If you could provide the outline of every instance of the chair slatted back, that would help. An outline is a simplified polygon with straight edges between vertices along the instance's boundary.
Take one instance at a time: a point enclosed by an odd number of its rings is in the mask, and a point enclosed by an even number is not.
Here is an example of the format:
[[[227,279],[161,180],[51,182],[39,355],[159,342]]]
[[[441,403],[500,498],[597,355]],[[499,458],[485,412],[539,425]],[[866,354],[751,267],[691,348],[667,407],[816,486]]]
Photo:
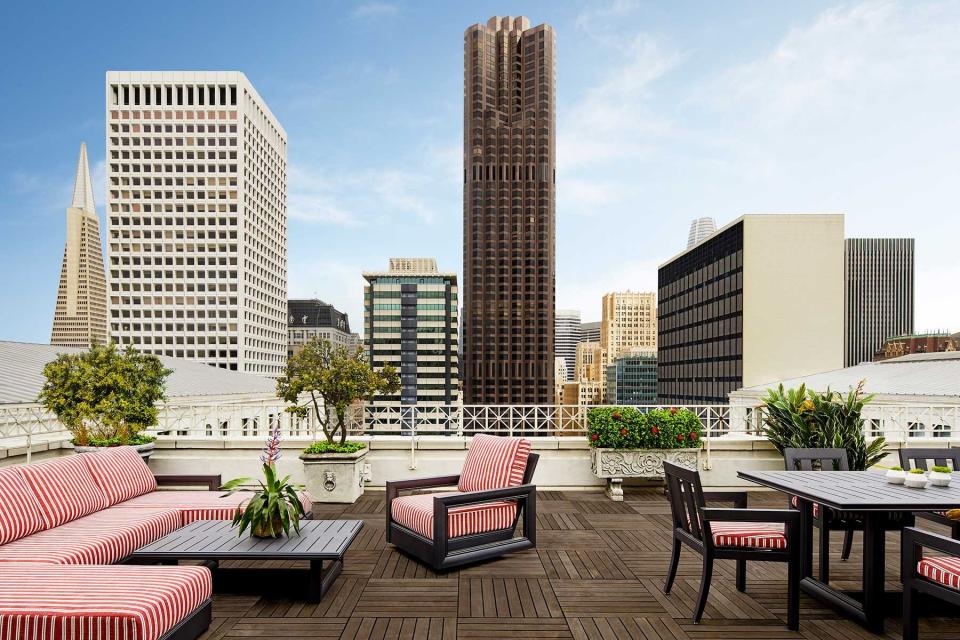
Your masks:
[[[900,448],[899,455],[902,467],[906,472],[913,468],[928,470],[928,461],[933,461],[933,466],[952,466],[953,471],[960,471],[960,449],[948,448]]]
[[[784,454],[785,470],[790,471],[796,470],[805,471],[828,470],[843,471],[849,471],[849,465],[846,448],[784,448]]]
[[[701,509],[705,506],[705,502],[699,472],[664,461],[664,469],[674,528],[678,528],[686,532],[695,538],[702,541],[704,537],[702,528]]]

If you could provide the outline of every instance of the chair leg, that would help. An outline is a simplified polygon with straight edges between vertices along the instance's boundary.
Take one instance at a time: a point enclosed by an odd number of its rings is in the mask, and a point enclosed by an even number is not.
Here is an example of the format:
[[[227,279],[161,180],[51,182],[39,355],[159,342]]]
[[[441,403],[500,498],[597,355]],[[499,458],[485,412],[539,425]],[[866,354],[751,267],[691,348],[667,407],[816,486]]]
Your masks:
[[[848,529],[845,531],[841,558],[844,561],[848,560],[852,549],[854,531],[852,529]]]
[[[799,628],[800,604],[800,584],[802,572],[799,553],[791,553],[791,558],[788,564],[787,618],[787,625],[789,630],[796,632]]]
[[[915,605],[917,595],[910,586],[905,585],[903,590],[902,601],[902,636],[903,640],[917,640],[918,636],[918,618]]]
[[[951,525],[951,535],[952,539],[956,540],[960,540],[960,522],[955,521]]]
[[[829,553],[830,531],[824,522],[819,530],[819,580],[825,584],[829,583]]]
[[[678,567],[680,555],[681,545],[680,541],[674,536],[670,562],[663,592],[669,595],[671,591]]]
[[[703,566],[702,577],[699,594],[695,610],[692,619],[693,623],[697,624],[700,622],[706,603],[712,577],[713,563],[713,558],[708,555],[703,555]]]
[[[736,589],[741,592],[746,592],[746,560],[736,560]]]

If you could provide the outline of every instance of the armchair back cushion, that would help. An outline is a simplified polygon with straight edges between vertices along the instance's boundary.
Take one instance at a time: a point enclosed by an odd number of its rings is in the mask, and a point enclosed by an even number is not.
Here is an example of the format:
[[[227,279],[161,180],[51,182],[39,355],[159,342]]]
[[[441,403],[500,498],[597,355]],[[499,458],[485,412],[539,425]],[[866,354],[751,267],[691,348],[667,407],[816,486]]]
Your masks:
[[[38,464],[23,465],[16,467],[35,497],[47,529],[55,527],[108,507],[106,498],[93,479],[81,455],[74,454]]]
[[[133,446],[111,447],[98,452],[81,454],[94,480],[107,499],[110,506],[156,490],[157,484],[154,476],[142,458]]]
[[[0,470],[0,546],[44,529],[44,521],[34,496],[16,469],[12,467]]]
[[[474,437],[470,445],[458,484],[458,491],[463,492],[479,491],[520,486],[523,481],[524,473],[531,447],[530,442],[523,438],[500,437],[481,434]]]

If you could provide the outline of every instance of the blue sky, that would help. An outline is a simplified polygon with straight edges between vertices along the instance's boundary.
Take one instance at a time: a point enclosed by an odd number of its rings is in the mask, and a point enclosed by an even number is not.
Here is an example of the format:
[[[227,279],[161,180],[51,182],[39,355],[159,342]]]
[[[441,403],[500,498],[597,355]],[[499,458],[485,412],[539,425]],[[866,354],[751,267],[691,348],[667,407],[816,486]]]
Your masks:
[[[362,316],[362,270],[383,269],[389,256],[435,256],[443,269],[461,270],[462,32],[493,15],[521,14],[556,27],[558,39],[557,304],[581,309],[585,320],[599,319],[601,293],[614,289],[655,290],[657,265],[684,246],[690,218],[711,215],[722,224],[743,213],[844,212],[848,236],[911,236],[917,238],[917,328],[960,328],[960,264],[956,253],[960,135],[960,3],[869,0],[858,2],[446,2],[219,2],[209,1],[152,4],[9,2],[0,7],[0,65],[4,86],[0,100],[0,333],[0,339],[48,342],[65,231],[64,221],[79,144],[88,142],[99,211],[103,217],[104,75],[108,69],[221,69],[245,71],[289,133],[290,296],[317,295],[346,310],[359,330]]]

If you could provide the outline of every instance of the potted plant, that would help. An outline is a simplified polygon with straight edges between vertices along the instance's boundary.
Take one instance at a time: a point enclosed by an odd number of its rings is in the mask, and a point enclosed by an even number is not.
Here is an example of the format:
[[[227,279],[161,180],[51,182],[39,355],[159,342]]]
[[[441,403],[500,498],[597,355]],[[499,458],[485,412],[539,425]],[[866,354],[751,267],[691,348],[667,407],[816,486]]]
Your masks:
[[[632,407],[598,407],[588,411],[588,440],[591,447],[591,469],[596,476],[607,480],[606,494],[614,501],[623,501],[622,478],[642,478],[659,479],[664,477],[663,462],[667,461],[694,469],[698,468],[701,445],[702,427],[700,420],[693,412],[682,408],[659,409],[644,412]]]
[[[904,484],[904,481],[906,474],[902,468],[898,466],[894,466],[887,471],[885,475],[887,482],[893,484]]]
[[[933,466],[928,476],[931,483],[935,486],[944,487],[948,487],[952,479],[951,469],[946,466]]]
[[[326,438],[306,448],[300,457],[303,461],[307,489],[313,499],[319,502],[353,503],[362,495],[364,488],[364,467],[367,448],[363,443],[348,442],[347,413],[354,402],[372,399],[374,395],[394,393],[399,390],[399,377],[394,367],[387,365],[378,371],[371,368],[359,348],[351,353],[346,347],[334,347],[327,339],[315,338],[303,346],[302,350],[288,359],[286,372],[277,382],[278,395],[290,404],[288,411],[302,418],[312,414]]]
[[[105,346],[94,346],[88,351],[72,354],[61,354],[43,368],[45,382],[37,399],[47,410],[51,411],[71,434],[77,452],[97,451],[105,447],[129,445],[135,447],[146,460],[153,451],[155,438],[141,432],[156,425],[158,420],[157,403],[164,400],[165,380],[173,372],[163,367],[157,356],[139,353],[131,348],[121,352],[111,343]]]
[[[904,482],[905,486],[912,488],[926,488],[928,483],[928,479],[924,470],[920,469],[913,469],[908,473],[906,474]]]
[[[298,493],[304,487],[289,482],[289,476],[279,479],[276,473],[275,464],[280,457],[280,431],[278,423],[272,430],[261,457],[263,477],[252,497],[237,509],[232,522],[234,526],[239,526],[238,537],[249,529],[251,536],[262,538],[277,538],[283,535],[289,536],[291,525],[299,535],[301,519],[305,512]],[[245,477],[232,480],[220,487],[227,492],[223,497],[232,495],[251,482],[252,478]]]

